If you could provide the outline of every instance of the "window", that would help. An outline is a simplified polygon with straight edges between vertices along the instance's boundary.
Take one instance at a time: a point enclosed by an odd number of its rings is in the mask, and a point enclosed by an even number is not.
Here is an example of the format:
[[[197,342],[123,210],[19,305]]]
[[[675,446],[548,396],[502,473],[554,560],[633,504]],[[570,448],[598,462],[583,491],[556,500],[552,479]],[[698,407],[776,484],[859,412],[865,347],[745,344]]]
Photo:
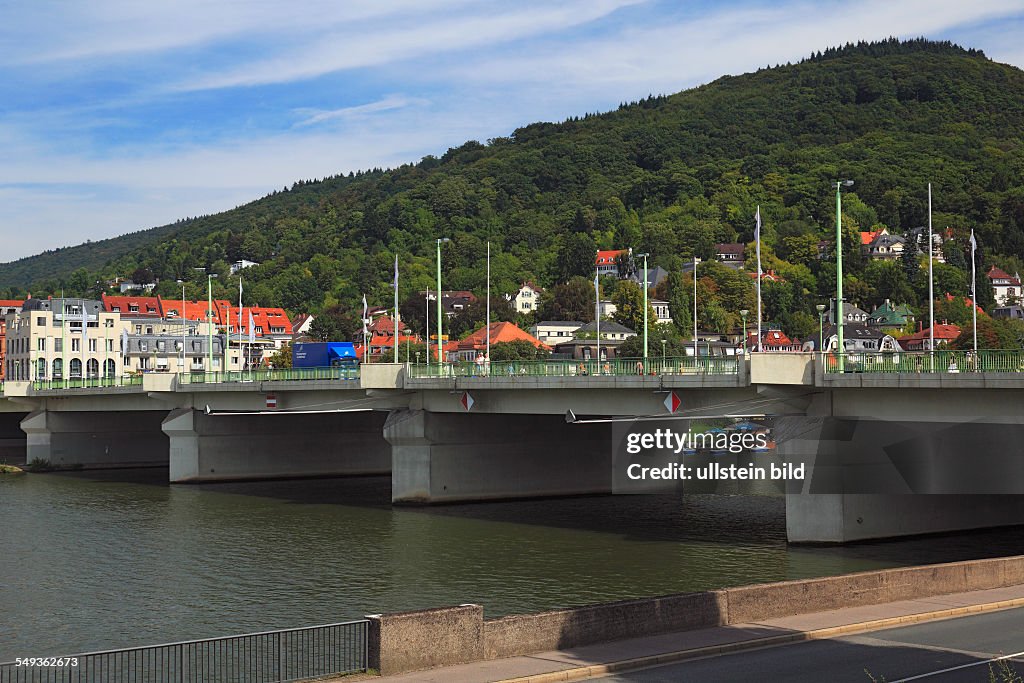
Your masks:
[[[61,358],[55,358],[52,363],[52,378],[57,379],[62,378],[63,374],[63,364]]]
[[[89,351],[92,352],[96,352],[97,350],[97,340],[95,339],[90,339],[88,340],[89,344]]]
[[[144,352],[148,351],[148,342],[144,341],[140,341],[139,343],[139,347],[140,351]]]
[[[80,351],[81,340],[77,338],[73,338],[71,341],[71,351],[73,352]]]
[[[46,318],[41,316],[36,318],[36,325],[39,326],[45,326],[46,322]]]
[[[118,312],[118,314],[121,310],[120,306],[113,306],[112,308],[112,312]]]
[[[63,352],[63,339],[59,338],[54,338],[54,348],[55,352]]]
[[[152,335],[153,333],[153,327],[151,326],[147,326],[146,329],[146,334],[148,335]]]
[[[90,378],[95,378],[99,377],[99,361],[93,358],[88,360],[86,365],[87,375]]]
[[[37,351],[46,351],[46,337],[38,337],[37,340]]]
[[[130,304],[129,307],[129,312],[137,312],[140,310],[139,309],[138,305],[134,304]]]
[[[46,360],[40,357],[37,361],[37,379],[46,379]]]
[[[113,347],[113,340],[111,339],[107,339],[106,342],[106,351],[111,352],[114,350]]]
[[[136,334],[141,335],[142,333],[142,327],[141,325],[137,325],[136,324],[135,329]]]
[[[69,362],[69,367],[70,377],[75,378],[82,378],[82,364],[81,359],[74,358]]]

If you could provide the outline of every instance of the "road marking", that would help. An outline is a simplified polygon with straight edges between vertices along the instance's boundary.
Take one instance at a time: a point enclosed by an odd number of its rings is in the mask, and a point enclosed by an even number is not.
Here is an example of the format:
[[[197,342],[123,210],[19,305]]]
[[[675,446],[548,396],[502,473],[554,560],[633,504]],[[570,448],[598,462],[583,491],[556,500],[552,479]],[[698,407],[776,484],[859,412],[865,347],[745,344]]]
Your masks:
[[[973,667],[984,664],[988,664],[1018,657],[1024,656],[1024,651],[1017,653],[1006,655],[985,660],[934,671],[892,681],[891,683],[904,683],[959,670]]]

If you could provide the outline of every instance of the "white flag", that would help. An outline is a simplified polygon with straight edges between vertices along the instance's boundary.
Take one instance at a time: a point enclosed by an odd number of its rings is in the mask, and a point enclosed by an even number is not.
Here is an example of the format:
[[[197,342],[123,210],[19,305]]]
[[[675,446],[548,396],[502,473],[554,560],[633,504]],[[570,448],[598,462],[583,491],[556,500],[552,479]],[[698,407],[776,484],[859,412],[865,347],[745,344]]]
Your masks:
[[[977,244],[974,233],[972,228],[970,236],[970,243],[972,251],[972,261],[974,255],[977,248]]]
[[[128,352],[128,346],[129,342],[128,333],[126,329],[122,329],[122,337],[121,341],[122,343],[122,353],[126,355]]]
[[[253,315],[251,309],[248,313],[248,340],[250,344],[254,343],[255,339],[255,331],[254,320]]]

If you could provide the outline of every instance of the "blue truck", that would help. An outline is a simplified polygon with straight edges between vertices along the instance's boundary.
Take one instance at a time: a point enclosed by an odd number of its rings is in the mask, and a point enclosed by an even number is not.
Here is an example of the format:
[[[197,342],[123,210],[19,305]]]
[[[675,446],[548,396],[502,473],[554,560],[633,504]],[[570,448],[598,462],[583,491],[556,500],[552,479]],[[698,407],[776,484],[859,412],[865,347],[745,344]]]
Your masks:
[[[333,367],[354,368],[358,365],[358,360],[353,342],[297,342],[292,345],[292,368],[329,368]]]

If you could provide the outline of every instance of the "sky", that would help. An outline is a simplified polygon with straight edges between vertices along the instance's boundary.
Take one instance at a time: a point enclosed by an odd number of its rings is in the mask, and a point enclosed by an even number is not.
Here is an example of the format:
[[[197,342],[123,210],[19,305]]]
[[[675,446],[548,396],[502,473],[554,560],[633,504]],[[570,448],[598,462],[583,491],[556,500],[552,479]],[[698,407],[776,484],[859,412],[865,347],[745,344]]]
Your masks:
[[[788,0],[584,0],[496,2],[460,0],[299,0],[179,0],[160,4],[131,0],[0,0],[0,261],[166,224],[181,218],[227,210],[302,180],[412,162],[473,139],[483,142],[526,124],[615,109],[620,103],[678,91],[731,74],[800,59],[825,48],[859,40],[922,36],[982,49],[991,59],[1024,68],[1024,0],[863,0],[859,2]]]

